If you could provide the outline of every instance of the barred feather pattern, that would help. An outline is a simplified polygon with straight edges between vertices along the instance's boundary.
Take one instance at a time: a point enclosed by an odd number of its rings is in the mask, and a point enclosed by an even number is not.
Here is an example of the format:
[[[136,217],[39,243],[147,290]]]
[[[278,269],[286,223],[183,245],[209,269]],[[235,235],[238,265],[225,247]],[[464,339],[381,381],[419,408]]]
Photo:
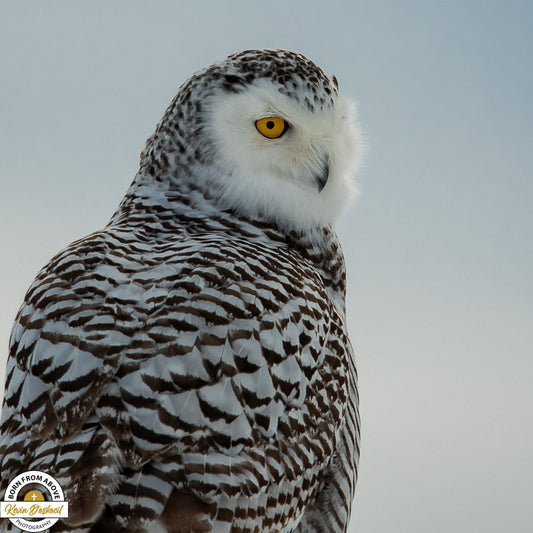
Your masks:
[[[357,376],[345,322],[345,266],[338,240],[330,226],[291,230],[263,216],[253,220],[232,209],[219,209],[216,193],[189,180],[164,182],[153,166],[141,170],[108,227],[74,243],[51,260],[34,281],[17,316],[11,337],[0,439],[0,496],[12,478],[27,470],[43,470],[59,480],[69,504],[69,518],[58,522],[51,531],[102,532],[345,532],[355,485],[359,448]],[[0,528],[10,532],[11,524],[3,519]]]

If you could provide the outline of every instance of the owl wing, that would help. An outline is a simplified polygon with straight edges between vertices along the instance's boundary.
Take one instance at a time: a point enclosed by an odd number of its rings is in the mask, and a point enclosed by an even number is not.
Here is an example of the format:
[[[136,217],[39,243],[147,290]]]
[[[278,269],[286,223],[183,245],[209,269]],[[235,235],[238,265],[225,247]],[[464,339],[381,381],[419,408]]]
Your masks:
[[[112,296],[114,288],[104,272],[110,269],[111,239],[107,232],[98,232],[72,244],[56,256],[40,271],[27,293],[23,304],[17,315],[11,336],[0,430],[0,495],[11,479],[20,473],[29,470],[42,470],[55,476],[65,488],[73,478],[85,479],[89,485],[87,495],[91,495],[91,484],[101,486],[112,484],[118,469],[119,452],[94,415],[94,407],[106,386],[117,370],[121,354],[130,345],[131,339],[123,329],[125,306]],[[92,473],[88,476],[86,471],[77,471],[83,455],[93,455]]]
[[[264,530],[293,526],[323,485],[322,474],[330,465],[346,407],[349,383],[344,338],[334,331],[342,326],[317,272],[292,251],[238,240],[212,239],[166,245],[155,251],[121,239],[120,235],[101,232],[72,245],[41,272],[29,291],[13,331],[8,366],[0,449],[3,478],[8,480],[21,471],[37,468],[51,473],[64,483],[73,514],[70,523],[90,523],[101,513],[105,502],[109,517],[150,521],[160,516],[163,523],[176,520],[170,503],[183,496],[218,504],[200,511],[202,521],[240,520],[242,526],[258,522],[257,510],[279,501],[274,518],[264,517]],[[86,504],[81,504],[81,486]]]
[[[328,533],[335,532],[342,533],[347,531],[358,472],[358,464],[360,453],[360,419],[358,409],[358,396],[357,373],[350,343],[346,342],[350,352],[348,359],[348,400],[344,417],[341,421],[333,455],[322,477],[323,481],[315,499],[306,509],[294,533]]]

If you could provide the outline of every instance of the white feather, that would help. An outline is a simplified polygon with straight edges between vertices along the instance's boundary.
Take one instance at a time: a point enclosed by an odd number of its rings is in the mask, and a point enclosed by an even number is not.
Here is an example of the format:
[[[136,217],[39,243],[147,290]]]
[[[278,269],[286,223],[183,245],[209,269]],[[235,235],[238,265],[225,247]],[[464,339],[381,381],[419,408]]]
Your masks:
[[[354,195],[355,188],[351,179],[359,164],[363,145],[360,130],[355,124],[355,106],[342,95],[337,98],[333,107],[312,110],[283,94],[270,81],[260,80],[243,92],[235,94],[224,93],[214,98],[212,105],[211,135],[217,146],[217,154],[222,159],[210,179],[222,190],[222,205],[235,209],[244,216],[262,215],[285,226],[301,229],[311,226],[331,224]],[[284,118],[289,124],[289,130],[279,139],[267,139],[256,130],[255,123],[258,119],[272,116]],[[323,190],[319,192],[316,177],[323,175],[325,164],[329,164],[329,178]]]

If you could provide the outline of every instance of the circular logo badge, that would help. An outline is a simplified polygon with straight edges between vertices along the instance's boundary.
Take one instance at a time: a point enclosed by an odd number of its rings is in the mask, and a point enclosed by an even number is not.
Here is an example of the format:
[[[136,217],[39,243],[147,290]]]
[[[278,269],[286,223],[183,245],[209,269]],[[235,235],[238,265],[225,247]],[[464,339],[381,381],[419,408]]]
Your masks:
[[[47,530],[60,519],[68,517],[68,504],[64,499],[63,490],[55,478],[41,471],[29,471],[19,475],[11,481],[7,487],[4,498],[0,503],[0,517],[9,519],[13,525],[26,532],[37,532]]]

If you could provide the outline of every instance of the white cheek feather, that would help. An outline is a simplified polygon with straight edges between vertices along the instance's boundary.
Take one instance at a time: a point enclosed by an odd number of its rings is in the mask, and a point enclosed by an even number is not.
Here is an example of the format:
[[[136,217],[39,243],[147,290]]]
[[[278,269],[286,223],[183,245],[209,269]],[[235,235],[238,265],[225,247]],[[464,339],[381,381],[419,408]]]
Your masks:
[[[233,208],[245,216],[273,219],[283,226],[302,229],[312,226],[331,225],[356,191],[351,179],[359,164],[363,145],[360,131],[354,123],[354,105],[342,96],[338,97],[333,108],[311,110],[279,92],[271,82],[263,81],[238,94],[220,94],[207,112],[211,114],[211,135],[217,150],[217,164],[210,179],[221,189],[223,206]],[[256,120],[270,116],[283,117],[290,125],[288,131],[279,139],[266,139],[255,128]],[[324,176],[325,164],[329,165],[329,176],[326,186],[319,192],[316,176]]]

